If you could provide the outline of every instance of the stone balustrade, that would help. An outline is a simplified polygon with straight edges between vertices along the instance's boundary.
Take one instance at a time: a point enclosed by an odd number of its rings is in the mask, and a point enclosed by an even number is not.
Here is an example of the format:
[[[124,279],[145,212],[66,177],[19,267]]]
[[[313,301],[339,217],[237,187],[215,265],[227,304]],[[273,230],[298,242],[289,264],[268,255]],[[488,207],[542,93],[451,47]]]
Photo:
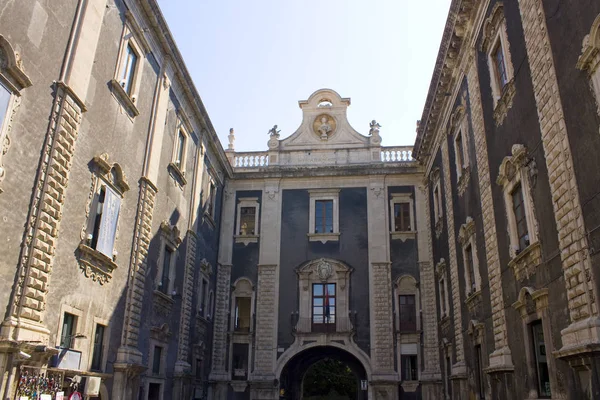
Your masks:
[[[252,168],[267,167],[269,163],[268,162],[268,152],[246,152],[244,153],[235,153],[234,160],[233,168]]]
[[[381,147],[381,162],[408,162],[415,161],[412,155],[413,146],[396,146],[392,147]]]

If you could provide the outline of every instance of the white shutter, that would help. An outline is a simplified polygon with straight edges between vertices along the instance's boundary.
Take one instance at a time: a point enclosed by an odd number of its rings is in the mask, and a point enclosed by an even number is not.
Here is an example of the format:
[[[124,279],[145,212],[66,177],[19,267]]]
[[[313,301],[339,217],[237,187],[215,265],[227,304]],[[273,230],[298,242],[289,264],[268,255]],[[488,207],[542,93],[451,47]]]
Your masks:
[[[96,249],[107,256],[112,259],[118,219],[121,199],[113,190],[106,186],[105,198],[104,202],[97,246]]]

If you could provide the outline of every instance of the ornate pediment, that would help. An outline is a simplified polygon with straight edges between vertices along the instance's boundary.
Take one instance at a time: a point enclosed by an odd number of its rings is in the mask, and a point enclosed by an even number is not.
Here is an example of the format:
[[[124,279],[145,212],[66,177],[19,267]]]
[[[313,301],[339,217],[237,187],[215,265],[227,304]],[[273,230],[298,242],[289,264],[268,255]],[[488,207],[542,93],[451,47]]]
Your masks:
[[[340,281],[342,285],[340,289],[344,289],[346,279],[352,271],[352,268],[341,262],[336,260],[325,258],[320,258],[306,263],[297,269],[297,273],[301,279],[309,279],[312,281],[328,282],[329,281]]]
[[[94,157],[91,162],[92,167],[94,168],[97,175],[103,177],[108,182],[121,194],[129,190],[130,188],[127,178],[121,166],[117,163],[110,163],[108,153],[104,153]]]
[[[500,166],[499,173],[497,180],[497,184],[503,186],[514,179],[515,175],[521,167],[525,166],[527,162],[527,149],[523,145],[519,144],[512,145],[512,156],[508,156],[504,158]]]
[[[487,53],[499,29],[504,18],[503,3],[501,2],[497,2],[489,16],[484,23],[483,28],[483,39],[481,43],[481,50]]]
[[[12,89],[17,92],[32,85],[30,78],[25,73],[23,69],[23,63],[20,54],[14,50],[12,46],[4,36],[0,35],[0,74],[6,78],[12,87]]]

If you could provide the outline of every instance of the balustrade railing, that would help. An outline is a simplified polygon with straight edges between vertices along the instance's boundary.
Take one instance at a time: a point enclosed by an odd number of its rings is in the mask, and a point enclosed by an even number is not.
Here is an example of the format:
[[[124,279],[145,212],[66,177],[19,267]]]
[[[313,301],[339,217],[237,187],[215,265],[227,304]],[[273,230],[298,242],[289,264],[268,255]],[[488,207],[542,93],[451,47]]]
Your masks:
[[[264,152],[248,152],[246,153],[236,153],[234,157],[234,168],[253,168],[264,167],[268,166],[268,153]]]
[[[302,333],[345,333],[353,331],[353,325],[349,317],[340,317],[336,316],[331,318],[329,323],[316,323],[309,317],[298,318],[294,328],[295,332]]]
[[[412,156],[413,147],[409,146],[401,146],[397,147],[381,147],[381,162],[408,162],[415,161]]]

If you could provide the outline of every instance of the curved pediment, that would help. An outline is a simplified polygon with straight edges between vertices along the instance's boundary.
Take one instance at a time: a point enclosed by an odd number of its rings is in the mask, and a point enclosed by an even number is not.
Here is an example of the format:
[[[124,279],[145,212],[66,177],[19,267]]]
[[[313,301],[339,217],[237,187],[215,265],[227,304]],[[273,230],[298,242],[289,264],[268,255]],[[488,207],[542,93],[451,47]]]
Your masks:
[[[305,263],[297,268],[296,272],[300,275],[312,275],[325,282],[335,274],[346,274],[351,272],[353,268],[338,260],[327,258],[319,258]]]
[[[336,91],[329,89],[320,89],[311,94],[307,100],[298,101],[303,114],[302,122],[299,128],[290,136],[279,141],[278,146],[279,151],[292,150],[308,150],[354,148],[369,147],[371,141],[369,137],[361,134],[352,127],[347,119],[347,109],[350,104],[350,98],[342,98]],[[369,123],[365,120],[365,126]]]

